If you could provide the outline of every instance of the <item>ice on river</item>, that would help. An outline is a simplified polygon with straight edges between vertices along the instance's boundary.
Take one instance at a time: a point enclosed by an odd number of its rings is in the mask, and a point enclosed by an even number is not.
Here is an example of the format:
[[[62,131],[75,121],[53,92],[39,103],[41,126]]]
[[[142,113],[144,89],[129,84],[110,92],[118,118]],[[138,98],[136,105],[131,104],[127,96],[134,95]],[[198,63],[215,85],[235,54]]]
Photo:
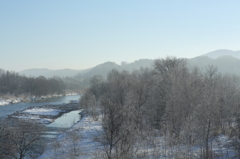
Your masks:
[[[59,114],[59,113],[63,111],[59,110],[53,109],[39,108],[31,108],[33,109],[28,109],[22,112],[31,114],[44,115],[48,115],[55,116]]]
[[[40,118],[39,115],[34,115],[28,114],[30,115],[25,115],[15,116],[11,116],[14,118],[25,119],[29,120],[27,119],[33,120],[37,120],[39,123],[48,124],[54,121],[53,120],[53,119],[44,118]]]
[[[5,105],[9,104],[9,102],[4,100],[0,100],[0,107],[1,105]]]
[[[18,114],[15,114],[11,116],[14,118],[24,119],[28,120],[28,119],[32,120],[36,120],[40,123],[48,124],[52,122],[54,121],[52,120],[55,120],[50,117],[49,119],[49,116],[52,116],[52,117],[57,116],[63,111],[61,110],[46,108],[30,108],[32,109],[27,109]]]

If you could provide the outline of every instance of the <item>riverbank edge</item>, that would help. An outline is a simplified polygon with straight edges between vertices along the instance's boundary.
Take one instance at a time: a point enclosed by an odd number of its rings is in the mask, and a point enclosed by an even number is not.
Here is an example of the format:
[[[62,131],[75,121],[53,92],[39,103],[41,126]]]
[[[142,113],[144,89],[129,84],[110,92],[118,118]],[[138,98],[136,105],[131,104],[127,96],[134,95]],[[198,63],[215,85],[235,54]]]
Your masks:
[[[59,94],[55,94],[43,96],[23,96],[25,95],[19,96],[12,96],[10,95],[0,96],[0,106],[8,105],[10,104],[24,102],[31,102],[40,101],[46,99],[57,97],[70,96],[75,95],[79,95],[79,94],[75,92],[70,92],[72,93]]]
[[[35,115],[39,117],[39,119],[51,119],[48,123],[44,123],[47,124],[47,125],[53,122],[54,122],[54,120],[69,112],[77,110],[81,110],[79,106],[79,104],[73,103],[66,103],[68,104],[62,103],[64,104],[52,105],[34,106],[18,111],[15,112],[15,113],[8,115],[7,119],[21,119],[21,116],[26,116],[25,120],[36,121],[36,119],[26,118],[34,114],[24,112],[27,110],[34,109],[50,109],[59,110],[59,113],[56,115],[47,115],[41,114]]]

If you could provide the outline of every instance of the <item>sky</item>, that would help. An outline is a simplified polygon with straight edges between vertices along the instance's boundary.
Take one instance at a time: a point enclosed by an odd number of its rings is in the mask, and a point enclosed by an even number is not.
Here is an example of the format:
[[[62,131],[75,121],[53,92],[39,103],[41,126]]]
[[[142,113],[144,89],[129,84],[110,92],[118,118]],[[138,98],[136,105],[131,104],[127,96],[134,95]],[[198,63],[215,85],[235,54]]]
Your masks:
[[[0,0],[0,68],[6,70],[21,71],[25,69],[35,68],[64,69],[66,68],[79,70],[93,67],[99,64],[109,61],[115,62],[119,64],[121,61],[132,62],[139,59],[152,59],[163,58],[169,56],[192,58],[219,49],[240,50],[240,8],[240,1],[234,0],[229,1],[225,0],[203,0],[199,1],[185,0],[171,0],[167,1],[163,0],[75,0],[68,1],[64,0],[43,0],[39,1],[27,0]]]

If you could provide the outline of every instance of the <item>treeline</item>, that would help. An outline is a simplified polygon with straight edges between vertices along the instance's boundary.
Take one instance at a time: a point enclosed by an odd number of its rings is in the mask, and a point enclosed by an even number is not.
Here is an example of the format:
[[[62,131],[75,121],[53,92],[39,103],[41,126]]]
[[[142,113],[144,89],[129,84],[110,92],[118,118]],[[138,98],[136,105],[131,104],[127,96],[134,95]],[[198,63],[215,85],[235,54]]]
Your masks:
[[[227,135],[231,140],[230,147],[235,148],[237,157],[240,157],[240,111],[239,107],[240,101],[240,78],[233,75],[223,75],[218,72],[216,67],[212,66],[208,66],[203,73],[197,68],[189,68],[186,60],[173,58],[167,58],[165,59],[159,59],[154,61],[154,67],[150,69],[143,69],[130,73],[127,71],[120,72],[116,70],[112,70],[108,75],[106,80],[99,76],[92,78],[90,87],[81,98],[80,105],[85,108],[86,113],[92,116],[94,120],[98,120],[100,115],[102,116],[102,126],[103,130],[99,132],[95,139],[104,147],[101,151],[100,158],[116,159],[139,158],[155,158],[166,157],[170,153],[172,158],[214,158],[214,154],[212,150],[212,141],[220,135]],[[199,146],[201,151],[197,153],[190,146]],[[172,148],[178,145],[184,146],[176,150]]]
[[[65,85],[67,90],[72,90],[77,92],[85,89],[90,86],[90,78],[82,76],[83,75],[79,74],[73,77],[63,77],[61,78]]]
[[[13,71],[5,71],[1,69],[0,70],[0,95],[5,95],[9,94],[14,95],[27,94],[37,96],[52,94],[56,93],[59,94],[63,93],[66,87],[62,79],[57,77],[49,78],[48,79],[42,76],[36,77],[30,77],[22,76],[17,73]]]

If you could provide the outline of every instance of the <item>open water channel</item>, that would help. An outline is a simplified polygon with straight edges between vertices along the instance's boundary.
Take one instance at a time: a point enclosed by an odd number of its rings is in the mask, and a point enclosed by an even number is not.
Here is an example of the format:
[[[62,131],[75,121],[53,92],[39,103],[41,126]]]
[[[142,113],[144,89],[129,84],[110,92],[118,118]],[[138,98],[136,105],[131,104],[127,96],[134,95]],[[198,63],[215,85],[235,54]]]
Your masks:
[[[81,115],[79,114],[83,109],[82,110],[78,110],[72,111],[63,115],[55,120],[55,121],[48,125],[47,126],[47,130],[46,135],[43,136],[53,138],[57,135],[62,131],[63,131],[69,128],[76,123],[81,119]]]
[[[25,108],[34,107],[48,105],[56,105],[65,103],[69,103],[70,100],[78,100],[80,97],[80,95],[73,95],[71,96],[55,97],[41,100],[36,102],[18,103],[6,105],[0,106],[0,118],[4,118],[11,114],[12,114],[17,111],[27,109]]]
[[[57,97],[41,100],[42,101],[23,103],[18,103],[1,106],[0,107],[0,118],[5,118],[9,115],[12,114],[17,111],[26,109],[30,107],[35,107],[47,105],[57,105],[65,103],[69,103],[70,100],[78,100],[80,97],[80,95],[75,95],[71,96]],[[79,112],[83,111],[81,110],[77,110],[64,114],[58,118],[52,123],[48,125],[47,126],[48,131],[46,133],[46,137],[54,137],[62,131],[63,131],[69,128],[81,119],[81,115],[79,115]]]

